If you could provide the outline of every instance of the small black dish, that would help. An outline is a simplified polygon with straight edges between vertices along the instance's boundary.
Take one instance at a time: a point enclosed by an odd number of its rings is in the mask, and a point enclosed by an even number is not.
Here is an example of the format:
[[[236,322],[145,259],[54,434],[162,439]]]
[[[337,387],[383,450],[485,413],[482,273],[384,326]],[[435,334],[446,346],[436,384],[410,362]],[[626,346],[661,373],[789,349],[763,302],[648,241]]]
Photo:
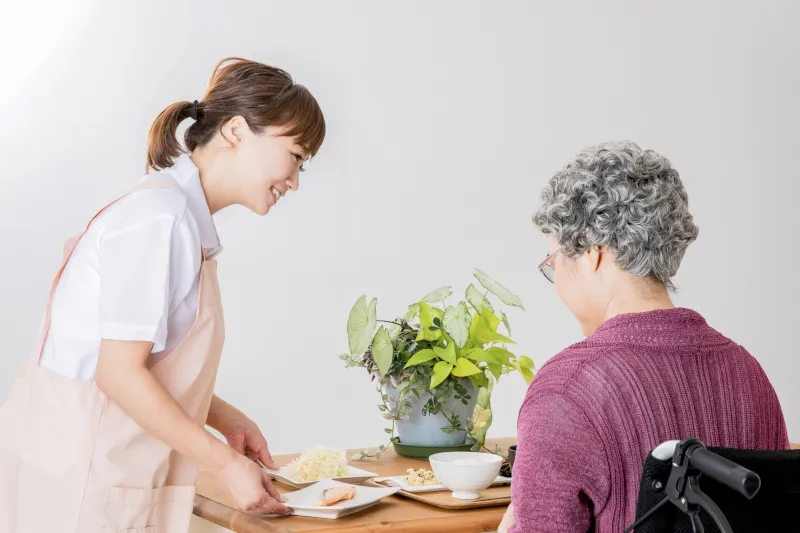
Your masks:
[[[513,474],[512,473],[513,463],[515,458],[516,446],[509,446],[508,455],[508,460],[504,461],[501,467],[499,474],[501,477],[511,478]]]

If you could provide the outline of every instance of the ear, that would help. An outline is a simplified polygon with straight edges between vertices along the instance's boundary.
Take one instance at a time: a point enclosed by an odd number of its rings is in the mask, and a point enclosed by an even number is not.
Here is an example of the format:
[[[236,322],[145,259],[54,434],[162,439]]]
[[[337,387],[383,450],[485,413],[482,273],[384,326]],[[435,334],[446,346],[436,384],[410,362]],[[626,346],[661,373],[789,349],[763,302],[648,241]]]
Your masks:
[[[221,126],[220,131],[222,136],[230,146],[232,148],[237,148],[244,138],[245,129],[249,129],[246,120],[240,116],[235,116],[227,121]]]
[[[588,262],[588,266],[593,273],[598,270],[600,266],[601,260],[603,255],[603,251],[601,247],[595,245],[588,248],[585,253],[587,257]]]

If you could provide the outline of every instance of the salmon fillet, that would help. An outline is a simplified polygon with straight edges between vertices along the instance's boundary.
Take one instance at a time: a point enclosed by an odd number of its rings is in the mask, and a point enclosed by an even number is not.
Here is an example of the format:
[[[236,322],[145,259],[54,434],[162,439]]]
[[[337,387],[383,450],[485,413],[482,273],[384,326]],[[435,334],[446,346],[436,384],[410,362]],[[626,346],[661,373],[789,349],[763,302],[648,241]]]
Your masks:
[[[341,501],[350,500],[355,496],[356,490],[354,486],[341,486],[328,489],[323,492],[320,499],[315,504],[319,506],[331,506]]]

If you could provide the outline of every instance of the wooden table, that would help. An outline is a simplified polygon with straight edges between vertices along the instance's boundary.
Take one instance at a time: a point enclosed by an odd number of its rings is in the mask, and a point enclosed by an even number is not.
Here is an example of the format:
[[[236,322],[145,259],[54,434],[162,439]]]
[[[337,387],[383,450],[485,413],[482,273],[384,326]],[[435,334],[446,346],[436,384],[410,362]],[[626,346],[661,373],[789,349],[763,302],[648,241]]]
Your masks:
[[[387,498],[374,508],[336,520],[313,519],[302,517],[267,518],[235,510],[213,476],[201,470],[198,477],[197,495],[195,499],[194,514],[201,518],[237,533],[438,533],[470,533],[496,531],[505,510],[504,506],[470,510],[448,511],[397,496]],[[390,450],[381,460],[353,461],[353,465],[376,473],[382,476],[405,474],[407,468],[428,467],[427,461],[409,459],[397,456]],[[508,447],[516,442],[516,438],[488,439],[487,445],[491,450],[498,444],[505,455]],[[283,465],[294,459],[297,455],[275,456],[276,464]],[[293,491],[291,487],[276,483],[276,487],[281,492]],[[800,449],[800,444],[792,444],[793,448]]]
[[[194,515],[238,533],[379,533],[383,532],[400,533],[471,533],[495,531],[500,523],[506,507],[502,506],[468,510],[450,511],[437,508],[399,496],[390,496],[375,507],[356,514],[335,520],[315,519],[295,516],[275,518],[267,518],[235,510],[214,477],[201,470],[198,476],[197,491],[194,508]],[[429,467],[427,460],[406,459],[397,455],[390,449],[380,460],[351,461],[351,465],[376,473],[380,476],[403,475],[408,468]],[[487,447],[493,450],[497,444],[505,455],[508,447],[516,442],[516,438],[488,439]],[[273,457],[278,465],[286,464],[299,455],[285,455]],[[281,492],[288,492],[294,489],[275,482],[276,488]]]

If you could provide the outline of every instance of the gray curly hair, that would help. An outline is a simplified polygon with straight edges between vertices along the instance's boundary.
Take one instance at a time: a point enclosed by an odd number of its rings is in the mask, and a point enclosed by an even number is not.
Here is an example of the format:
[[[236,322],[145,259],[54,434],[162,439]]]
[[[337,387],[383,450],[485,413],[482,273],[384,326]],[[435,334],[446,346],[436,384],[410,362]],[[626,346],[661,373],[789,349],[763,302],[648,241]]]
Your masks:
[[[688,197],[678,173],[665,157],[651,150],[643,150],[632,141],[602,143],[583,150],[553,176],[541,194],[540,207],[532,219],[544,234],[555,236],[565,257],[574,257],[594,245],[606,246],[614,252],[618,267],[635,275],[655,279],[672,291],[671,278],[676,274],[687,248],[698,237],[698,230],[688,209]]]

